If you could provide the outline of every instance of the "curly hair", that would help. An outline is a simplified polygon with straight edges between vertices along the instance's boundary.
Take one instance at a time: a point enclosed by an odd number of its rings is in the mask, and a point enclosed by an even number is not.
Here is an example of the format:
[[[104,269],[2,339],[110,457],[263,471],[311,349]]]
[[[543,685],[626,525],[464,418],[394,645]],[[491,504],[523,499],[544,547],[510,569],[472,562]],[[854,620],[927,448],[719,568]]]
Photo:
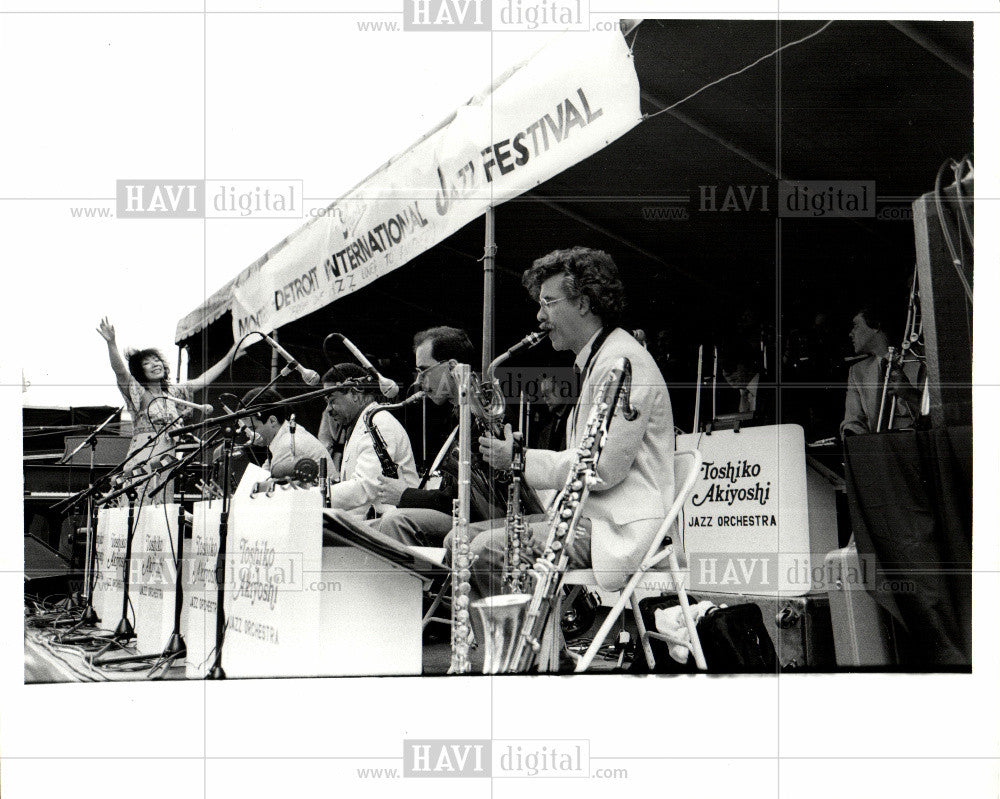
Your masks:
[[[164,392],[168,389],[170,372],[169,365],[160,351],[154,348],[148,348],[139,350],[131,349],[126,352],[127,366],[130,373],[141,386],[149,387],[152,382],[146,376],[142,365],[144,360],[149,357],[157,357],[161,362],[164,369],[164,377],[159,381]]]
[[[355,389],[364,394],[376,397],[382,396],[378,377],[370,370],[358,364],[350,362],[333,365],[322,377],[324,386],[341,385],[344,392]]]
[[[556,250],[534,261],[531,267],[523,273],[522,283],[534,300],[538,301],[541,285],[555,275],[566,275],[571,300],[583,296],[588,297],[592,312],[599,317],[606,327],[615,327],[622,315],[625,306],[624,289],[617,267],[611,257],[605,252],[583,247],[574,247],[566,250]]]

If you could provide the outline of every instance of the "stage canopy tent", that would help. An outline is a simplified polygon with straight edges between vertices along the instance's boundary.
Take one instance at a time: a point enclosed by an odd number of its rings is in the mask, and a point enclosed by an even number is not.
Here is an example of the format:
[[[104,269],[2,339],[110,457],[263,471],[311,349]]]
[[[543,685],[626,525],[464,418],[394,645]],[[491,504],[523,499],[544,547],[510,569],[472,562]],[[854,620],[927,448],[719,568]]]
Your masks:
[[[826,311],[844,328],[856,307],[873,302],[896,310],[902,327],[914,261],[913,229],[908,214],[911,200],[931,189],[938,168],[948,157],[960,158],[973,150],[972,23],[837,21],[815,37],[699,93],[670,110],[663,110],[777,48],[819,30],[823,21],[646,20],[623,37],[633,56],[643,122],[619,120],[614,139],[534,187],[520,187],[496,207],[496,347],[499,351],[536,326],[535,311],[520,285],[520,273],[536,258],[553,249],[581,244],[611,252],[623,273],[629,304],[624,326],[645,329],[650,338],[673,342],[671,356],[687,370],[698,344],[721,341],[741,318],[751,317],[776,337]],[[465,327],[477,342],[482,320],[484,222],[479,209],[463,225],[389,273],[328,305],[281,326],[281,342],[311,367],[326,368],[320,342],[331,330],[345,333],[371,355],[407,367],[411,334],[435,323]],[[872,218],[780,218],[777,212],[780,180],[874,182]],[[179,322],[176,341],[190,349],[193,372],[225,350],[234,332],[233,302],[242,280],[294,244],[287,239]],[[407,158],[434,137],[434,131],[386,166]],[[559,89],[586,121],[577,92]],[[517,74],[500,77],[492,88],[497,91]],[[447,124],[470,110],[463,106]]]

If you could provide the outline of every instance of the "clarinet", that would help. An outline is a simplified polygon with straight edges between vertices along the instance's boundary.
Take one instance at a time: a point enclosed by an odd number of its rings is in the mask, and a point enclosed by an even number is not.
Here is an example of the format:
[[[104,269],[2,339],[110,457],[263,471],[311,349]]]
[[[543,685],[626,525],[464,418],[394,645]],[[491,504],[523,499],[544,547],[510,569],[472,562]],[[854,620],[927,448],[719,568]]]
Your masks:
[[[424,391],[419,391],[399,403],[377,405],[367,410],[363,415],[362,421],[372,440],[372,444],[380,463],[383,475],[394,479],[398,479],[398,466],[393,460],[389,452],[385,441],[379,430],[373,423],[372,419],[376,413],[384,410],[397,409],[417,401],[424,397]]]
[[[599,388],[573,465],[563,488],[557,497],[552,510],[544,552],[537,560],[531,572],[536,581],[508,666],[509,671],[523,673],[530,669],[541,646],[541,640],[569,561],[568,550],[572,544],[583,508],[592,486],[598,482],[597,465],[607,439],[609,425],[619,404],[625,419],[634,419],[637,413],[629,404],[632,375],[630,360],[622,357]]]
[[[528,541],[528,530],[524,517],[521,500],[521,485],[523,473],[523,435],[516,432],[513,436],[513,453],[511,469],[512,477],[508,492],[506,524],[506,544],[502,585],[503,592],[509,594],[522,593],[525,588],[528,566],[521,556]]]

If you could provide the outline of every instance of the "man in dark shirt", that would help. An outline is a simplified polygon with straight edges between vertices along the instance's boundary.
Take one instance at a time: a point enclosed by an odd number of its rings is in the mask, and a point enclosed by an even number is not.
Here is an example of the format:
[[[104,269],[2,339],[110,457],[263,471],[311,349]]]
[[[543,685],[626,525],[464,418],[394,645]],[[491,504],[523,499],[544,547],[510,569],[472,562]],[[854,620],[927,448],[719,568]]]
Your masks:
[[[375,522],[375,526],[382,532],[408,545],[427,546],[441,546],[443,539],[451,529],[453,500],[457,497],[457,427],[446,441],[434,462],[443,474],[438,488],[410,487],[402,481],[382,476],[379,482],[379,501],[388,505],[395,505],[398,509]],[[458,328],[442,326],[418,332],[413,341],[418,384],[435,405],[456,405],[458,394],[451,370],[458,363],[473,364],[476,353],[467,334]],[[482,474],[473,469],[471,513],[472,520],[476,521],[503,515],[503,510],[492,503],[496,498]]]

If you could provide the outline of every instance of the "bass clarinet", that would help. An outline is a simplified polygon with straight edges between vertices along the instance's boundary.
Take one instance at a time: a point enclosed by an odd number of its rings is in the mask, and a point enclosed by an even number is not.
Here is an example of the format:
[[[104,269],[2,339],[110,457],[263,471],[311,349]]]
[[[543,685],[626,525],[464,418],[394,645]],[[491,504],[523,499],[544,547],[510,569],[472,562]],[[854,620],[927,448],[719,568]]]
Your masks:
[[[591,489],[599,481],[597,466],[607,439],[609,425],[619,404],[625,419],[634,419],[637,413],[629,404],[632,376],[630,360],[622,358],[598,389],[574,462],[564,486],[557,496],[550,514],[546,543],[542,556],[537,559],[530,573],[535,581],[532,594],[510,594],[487,598],[472,604],[483,623],[485,634],[484,673],[525,673],[533,666],[569,561],[569,553],[584,506]]]

